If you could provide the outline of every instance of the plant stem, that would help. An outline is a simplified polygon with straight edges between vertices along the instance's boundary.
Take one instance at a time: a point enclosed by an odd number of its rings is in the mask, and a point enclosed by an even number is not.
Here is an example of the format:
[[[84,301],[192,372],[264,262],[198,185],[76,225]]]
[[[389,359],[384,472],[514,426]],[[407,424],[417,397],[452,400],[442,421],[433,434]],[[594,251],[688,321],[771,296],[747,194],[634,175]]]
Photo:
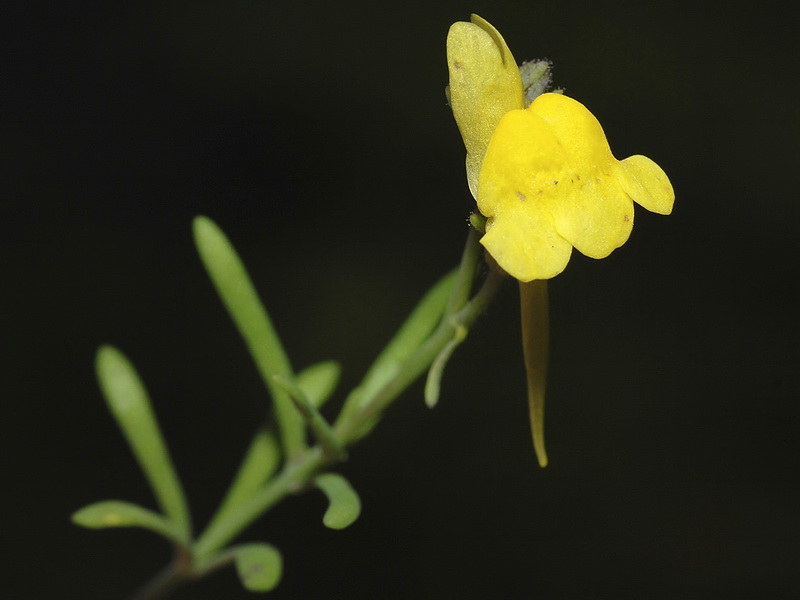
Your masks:
[[[330,463],[320,446],[314,446],[304,452],[292,462],[287,465],[281,472],[247,502],[235,510],[225,520],[220,521],[205,531],[195,544],[195,557],[200,567],[212,557],[214,553],[226,544],[246,527],[270,508],[290,493],[300,491],[315,474]]]
[[[160,572],[150,581],[130,598],[130,600],[160,600],[167,597],[172,591],[181,585],[187,580],[191,578],[191,557],[188,551],[184,548],[179,548],[176,549],[175,560]]]

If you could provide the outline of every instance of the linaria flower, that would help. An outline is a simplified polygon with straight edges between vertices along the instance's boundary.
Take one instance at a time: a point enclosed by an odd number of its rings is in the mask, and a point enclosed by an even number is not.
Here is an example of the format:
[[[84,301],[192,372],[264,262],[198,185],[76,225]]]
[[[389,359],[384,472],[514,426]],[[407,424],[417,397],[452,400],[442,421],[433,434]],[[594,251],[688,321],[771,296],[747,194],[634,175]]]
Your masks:
[[[573,247],[591,258],[604,258],[627,241],[633,225],[633,201],[652,212],[670,214],[674,200],[674,191],[664,171],[650,159],[637,154],[621,161],[615,160],[599,122],[582,104],[562,94],[546,93],[539,96],[525,109],[523,85],[517,64],[499,32],[487,22],[474,14],[470,23],[458,22],[451,27],[447,42],[451,105],[467,150],[467,178],[479,210],[488,219],[481,243],[502,269],[522,282],[553,277],[565,269]]]
[[[548,351],[547,280],[564,271],[574,247],[591,258],[604,258],[627,241],[633,227],[633,202],[655,213],[670,214],[674,201],[674,191],[664,171],[650,159],[638,154],[620,161],[613,156],[599,121],[579,102],[559,93],[541,93],[547,80],[525,81],[501,34],[485,20],[473,14],[470,21],[452,24],[447,40],[450,103],[467,151],[466,164],[468,186],[486,223],[481,243],[504,271],[519,280],[528,398],[534,447],[541,467],[547,464],[543,423]],[[545,61],[523,65],[526,78],[548,66]]]

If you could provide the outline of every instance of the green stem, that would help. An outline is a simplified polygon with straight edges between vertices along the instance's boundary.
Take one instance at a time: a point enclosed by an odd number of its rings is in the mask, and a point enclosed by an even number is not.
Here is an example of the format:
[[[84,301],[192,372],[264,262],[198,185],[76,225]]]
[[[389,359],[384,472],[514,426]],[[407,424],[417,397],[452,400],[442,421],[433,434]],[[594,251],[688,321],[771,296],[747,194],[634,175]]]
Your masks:
[[[276,374],[273,379],[289,393],[297,409],[302,415],[324,452],[332,461],[345,459],[346,455],[344,448],[334,434],[330,426],[322,415],[308,398],[300,387],[293,382]]]
[[[473,287],[473,282],[475,277],[476,269],[481,253],[481,249],[478,232],[474,228],[470,228],[459,265],[455,284],[445,312],[445,316],[449,317],[462,308],[468,300]]]
[[[175,560],[160,572],[150,581],[130,598],[130,600],[160,600],[167,597],[171,592],[192,577],[192,566],[191,556],[185,548],[176,547]]]
[[[279,501],[289,494],[301,490],[312,477],[331,462],[318,445],[307,450],[285,468],[263,488],[248,501],[235,510],[224,521],[219,521],[203,533],[196,543],[194,549],[196,558],[200,567],[246,527]]]

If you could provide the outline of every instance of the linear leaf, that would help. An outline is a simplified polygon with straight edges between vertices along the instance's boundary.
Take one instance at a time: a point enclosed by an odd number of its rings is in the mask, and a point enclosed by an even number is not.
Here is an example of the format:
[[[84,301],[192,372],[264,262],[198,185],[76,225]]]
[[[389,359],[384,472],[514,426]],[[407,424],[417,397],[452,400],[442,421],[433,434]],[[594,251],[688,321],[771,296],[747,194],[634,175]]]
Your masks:
[[[429,371],[424,390],[424,394],[426,405],[430,408],[434,408],[438,402],[441,384],[441,379],[444,368],[451,357],[454,351],[467,337],[468,331],[464,326],[458,325],[455,329],[455,333],[453,338],[441,351],[433,362]]]
[[[155,416],[146,390],[134,367],[121,351],[106,344],[98,350],[96,361],[97,376],[107,404],[145,475],[163,512],[174,522],[186,539],[190,536],[191,530],[189,511],[183,490]]]
[[[139,527],[151,530],[174,542],[181,543],[186,543],[186,539],[174,523],[160,514],[135,504],[123,501],[109,500],[95,503],[82,508],[74,513],[71,518],[75,524],[88,528],[96,529],[120,527]]]
[[[193,224],[195,243],[202,261],[217,291],[245,342],[258,370],[274,401],[274,407],[286,461],[296,456],[305,448],[303,422],[286,392],[274,383],[272,376],[277,374],[292,380],[293,374],[287,354],[264,305],[260,299],[242,261],[228,239],[218,226],[209,217],[197,216]]]
[[[303,390],[291,381],[276,375],[275,379],[277,383],[286,389],[298,410],[304,419],[326,455],[333,460],[342,460],[347,456],[342,444],[326,420],[306,396]]]
[[[458,273],[454,269],[438,281],[422,298],[395,335],[373,363],[360,384],[349,395],[337,420],[337,424],[349,418],[352,413],[360,408],[364,399],[368,399],[398,372],[406,361],[428,338],[439,323],[446,308]]]
[[[341,374],[341,368],[340,364],[334,361],[325,361],[309,366],[296,375],[296,383],[304,393],[308,399],[316,408],[320,408],[329,398],[335,389]]]

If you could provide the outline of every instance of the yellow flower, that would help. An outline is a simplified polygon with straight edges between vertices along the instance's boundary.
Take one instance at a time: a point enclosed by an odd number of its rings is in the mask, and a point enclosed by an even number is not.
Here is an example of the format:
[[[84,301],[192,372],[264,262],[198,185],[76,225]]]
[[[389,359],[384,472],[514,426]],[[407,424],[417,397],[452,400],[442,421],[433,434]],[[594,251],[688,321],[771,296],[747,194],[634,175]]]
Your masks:
[[[675,196],[667,175],[651,159],[638,155],[619,161],[614,158],[599,122],[582,104],[561,94],[541,94],[525,109],[523,86],[516,63],[501,35],[487,22],[473,14],[471,23],[457,22],[451,27],[447,42],[451,106],[467,149],[467,179],[481,213],[487,218],[486,232],[480,243],[506,272],[523,282],[554,277],[566,267],[573,247],[591,258],[603,258],[625,243],[633,227],[633,201],[653,212],[670,214]]]
[[[478,192],[478,209],[487,218],[486,233],[481,242],[504,270],[521,281],[552,278],[566,267],[573,247],[591,258],[604,258],[627,241],[633,225],[633,200],[653,213],[670,214],[674,200],[674,192],[666,174],[651,160],[638,154],[618,162],[612,154],[600,124],[582,104],[561,94],[546,93],[536,98],[527,109],[510,111],[503,117],[492,135],[480,172]]]
[[[564,270],[574,247],[587,256],[601,259],[626,242],[633,226],[633,201],[656,213],[670,214],[675,196],[666,173],[651,160],[639,154],[619,161],[614,158],[599,122],[582,104],[561,94],[541,93],[526,107],[525,91],[518,66],[499,31],[483,19],[473,14],[469,23],[458,22],[451,26],[447,40],[450,103],[467,151],[466,165],[469,188],[487,222],[481,243],[502,269],[519,280],[529,407],[534,446],[541,467],[548,463],[544,440],[544,399],[548,358],[548,319],[547,280]]]

